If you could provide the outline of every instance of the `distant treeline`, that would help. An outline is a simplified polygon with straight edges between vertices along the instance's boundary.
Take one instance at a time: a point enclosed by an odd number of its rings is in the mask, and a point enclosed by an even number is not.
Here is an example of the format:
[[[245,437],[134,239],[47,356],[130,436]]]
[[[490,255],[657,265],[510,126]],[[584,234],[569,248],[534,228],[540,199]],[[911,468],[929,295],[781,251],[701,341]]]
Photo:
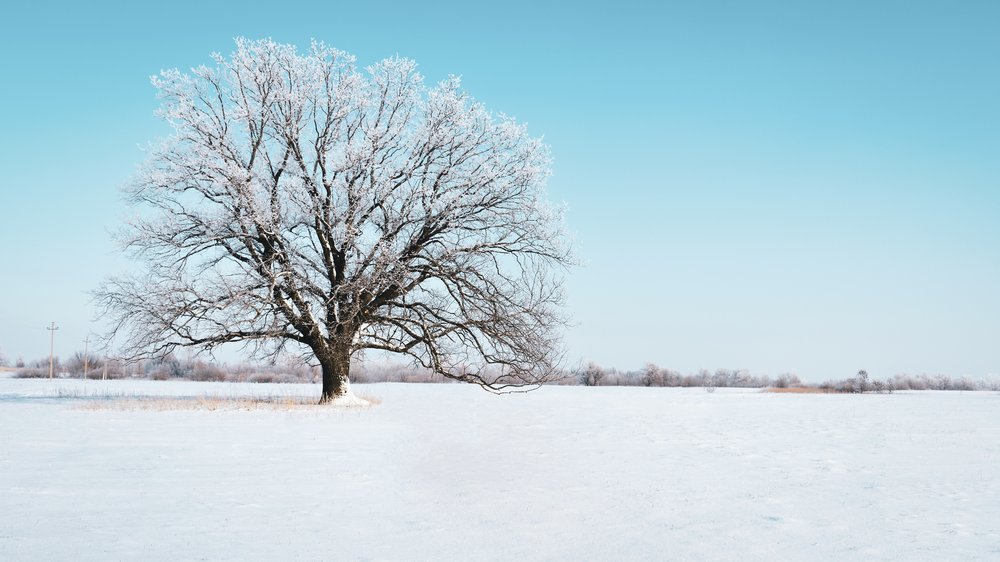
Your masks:
[[[746,369],[701,370],[695,373],[685,374],[650,363],[635,372],[603,367],[595,363],[588,363],[560,374],[553,383],[563,385],[732,388],[811,388],[834,392],[891,392],[895,390],[1000,390],[1000,380],[972,379],[968,377],[954,378],[943,375],[920,375],[898,374],[886,380],[872,380],[864,370],[852,377],[816,384],[805,384],[794,372],[775,376],[752,374]],[[314,383],[320,380],[320,369],[300,361],[287,361],[274,364],[235,364],[215,363],[196,358],[182,359],[172,355],[160,359],[126,362],[78,352],[65,362],[54,358],[53,373],[58,378],[82,378],[87,372],[87,378],[213,381],[221,382],[292,383]],[[360,362],[352,365],[351,380],[357,383],[397,382],[418,383],[445,383],[454,381],[425,369],[410,365]],[[49,362],[47,358],[28,363],[18,360],[15,376],[21,378],[45,378],[49,376]]]
[[[753,388],[778,387],[782,388],[801,385],[800,379],[794,374],[783,374],[773,379],[767,375],[753,375],[744,369],[719,369],[713,372],[703,369],[693,374],[684,374],[670,369],[662,368],[650,363],[638,371],[620,371],[614,368],[606,369],[594,363],[589,363],[573,370],[567,378],[564,384],[580,384],[586,386],[636,386],[659,387],[730,387]]]
[[[171,355],[163,358],[125,362],[77,352],[65,363],[56,356],[52,369],[54,378],[73,378],[108,379],[185,380],[214,382],[295,383],[319,383],[321,376],[319,368],[299,361],[286,361],[273,364],[238,364],[216,363],[196,358],[184,359]],[[351,380],[356,383],[401,382],[436,383],[453,381],[428,370],[410,366],[360,363],[352,365]],[[44,358],[28,363],[20,362],[14,376],[20,378],[48,378],[50,370],[49,358]]]
[[[713,372],[703,369],[694,374],[684,374],[649,363],[638,371],[620,371],[616,369],[606,369],[594,363],[589,363],[573,370],[565,383],[589,386],[637,386],[725,388],[729,387],[746,388],[811,388],[843,393],[890,392],[897,390],[1000,390],[1000,380],[972,379],[968,377],[954,378],[944,375],[920,375],[898,374],[887,380],[872,380],[866,371],[860,371],[853,377],[816,384],[804,384],[797,375],[792,373],[782,374],[774,378],[767,375],[754,375],[744,369],[719,369]]]

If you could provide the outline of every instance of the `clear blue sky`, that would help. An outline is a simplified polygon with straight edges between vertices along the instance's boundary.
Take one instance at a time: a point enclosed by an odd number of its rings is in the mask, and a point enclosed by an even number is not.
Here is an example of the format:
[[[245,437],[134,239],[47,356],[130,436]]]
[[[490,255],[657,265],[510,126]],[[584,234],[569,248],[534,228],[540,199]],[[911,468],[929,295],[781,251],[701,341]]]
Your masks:
[[[356,54],[363,65],[395,53],[415,59],[431,82],[458,73],[468,91],[496,111],[513,115],[551,143],[556,162],[549,192],[568,205],[568,221],[583,268],[570,273],[569,305],[576,324],[567,334],[570,364],[587,359],[632,370],[649,361],[680,370],[728,367],[773,374],[796,371],[806,381],[848,376],[863,367],[880,379],[898,372],[983,376],[1000,371],[1000,2],[884,1],[789,2],[435,3],[240,2],[226,7],[183,1],[159,3],[24,3],[7,7],[0,28],[0,241],[0,350],[10,357],[38,358],[48,354],[48,321],[58,322],[57,354],[80,350],[94,314],[87,293],[107,274],[127,267],[106,234],[127,212],[117,192],[143,157],[138,146],[167,132],[152,114],[157,105],[148,77],[162,69],[208,63],[210,51],[230,52],[233,36],[268,37],[305,47],[313,37]]]

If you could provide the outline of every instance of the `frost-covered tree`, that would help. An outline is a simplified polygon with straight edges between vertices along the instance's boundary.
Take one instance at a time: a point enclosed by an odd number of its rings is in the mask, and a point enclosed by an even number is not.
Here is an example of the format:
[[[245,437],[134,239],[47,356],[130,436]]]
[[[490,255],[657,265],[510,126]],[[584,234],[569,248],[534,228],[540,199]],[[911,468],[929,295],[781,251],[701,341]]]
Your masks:
[[[590,362],[585,365],[578,367],[574,372],[575,377],[585,386],[600,386],[608,374],[606,370],[594,362]]]
[[[162,101],[160,114],[174,129],[173,135],[152,148],[144,166],[125,191],[137,214],[121,235],[124,247],[143,265],[141,273],[108,279],[95,294],[127,355],[163,355],[182,345],[211,349],[221,344],[244,343],[255,355],[276,355],[291,345],[314,357],[323,373],[322,403],[347,393],[351,354],[369,349],[404,354],[439,374],[497,391],[544,382],[555,370],[562,324],[560,275],[570,261],[559,212],[547,202],[543,187],[550,170],[549,148],[509,117],[493,115],[461,90],[457,77],[428,88],[411,60],[392,57],[359,71],[352,56],[316,42],[306,54],[289,45],[240,39],[232,56],[213,55],[214,64],[184,72],[168,70],[151,79]]]
[[[859,393],[863,393],[869,390],[869,376],[866,370],[859,370],[855,379],[854,380],[854,391]]]

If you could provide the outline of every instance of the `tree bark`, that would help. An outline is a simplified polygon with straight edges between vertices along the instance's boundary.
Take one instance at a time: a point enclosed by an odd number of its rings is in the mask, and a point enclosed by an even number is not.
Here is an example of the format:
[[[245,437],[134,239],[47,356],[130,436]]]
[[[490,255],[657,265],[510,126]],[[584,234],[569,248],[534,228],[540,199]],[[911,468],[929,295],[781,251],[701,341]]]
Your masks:
[[[343,345],[331,344],[325,352],[316,352],[320,364],[322,373],[322,393],[319,404],[325,404],[347,394],[349,387],[350,355],[350,345]]]

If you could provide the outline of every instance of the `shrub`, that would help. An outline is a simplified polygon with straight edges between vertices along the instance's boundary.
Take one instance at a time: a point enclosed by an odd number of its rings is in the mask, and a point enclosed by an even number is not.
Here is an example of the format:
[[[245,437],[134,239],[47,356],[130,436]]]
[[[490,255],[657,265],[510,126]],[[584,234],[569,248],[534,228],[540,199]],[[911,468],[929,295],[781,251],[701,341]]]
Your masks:
[[[172,377],[171,371],[168,367],[162,366],[153,369],[147,372],[147,378],[159,381],[170,380]]]
[[[164,357],[145,362],[137,362],[135,365],[137,369],[141,369],[146,378],[152,378],[155,380],[166,380],[170,378],[182,378],[185,374],[185,370],[182,366],[180,361],[171,354]]]
[[[665,373],[657,365],[648,362],[643,368],[640,379],[642,386],[650,387],[651,386],[665,386]]]
[[[202,363],[198,363],[190,371],[188,377],[191,380],[203,382],[223,382],[227,380],[226,372],[222,369],[214,365]]]
[[[777,388],[787,388],[797,386],[801,386],[801,382],[799,378],[796,374],[786,373],[778,376],[772,385]]]
[[[103,369],[103,359],[93,354],[85,354],[81,352],[76,352],[67,362],[65,366],[65,371],[72,376],[83,376],[86,370],[88,377],[93,378],[95,373],[100,373]]]
[[[575,372],[576,377],[584,386],[599,386],[607,375],[607,372],[601,367],[595,363],[589,362],[585,366],[578,368]]]
[[[15,378],[48,378],[50,371],[50,363],[48,358],[33,361],[25,365],[23,361],[20,362],[22,366],[15,372]],[[59,379],[62,375],[63,369],[59,358],[55,357],[52,362],[52,376]]]
[[[877,393],[892,393],[894,389],[892,381],[873,381],[871,384],[871,390]]]
[[[254,383],[263,383],[261,384],[274,383],[289,384],[302,382],[297,375],[290,373],[258,372],[250,375],[247,381]]]
[[[48,378],[49,374],[48,368],[43,369],[36,367],[22,367],[15,372],[15,378]]]

